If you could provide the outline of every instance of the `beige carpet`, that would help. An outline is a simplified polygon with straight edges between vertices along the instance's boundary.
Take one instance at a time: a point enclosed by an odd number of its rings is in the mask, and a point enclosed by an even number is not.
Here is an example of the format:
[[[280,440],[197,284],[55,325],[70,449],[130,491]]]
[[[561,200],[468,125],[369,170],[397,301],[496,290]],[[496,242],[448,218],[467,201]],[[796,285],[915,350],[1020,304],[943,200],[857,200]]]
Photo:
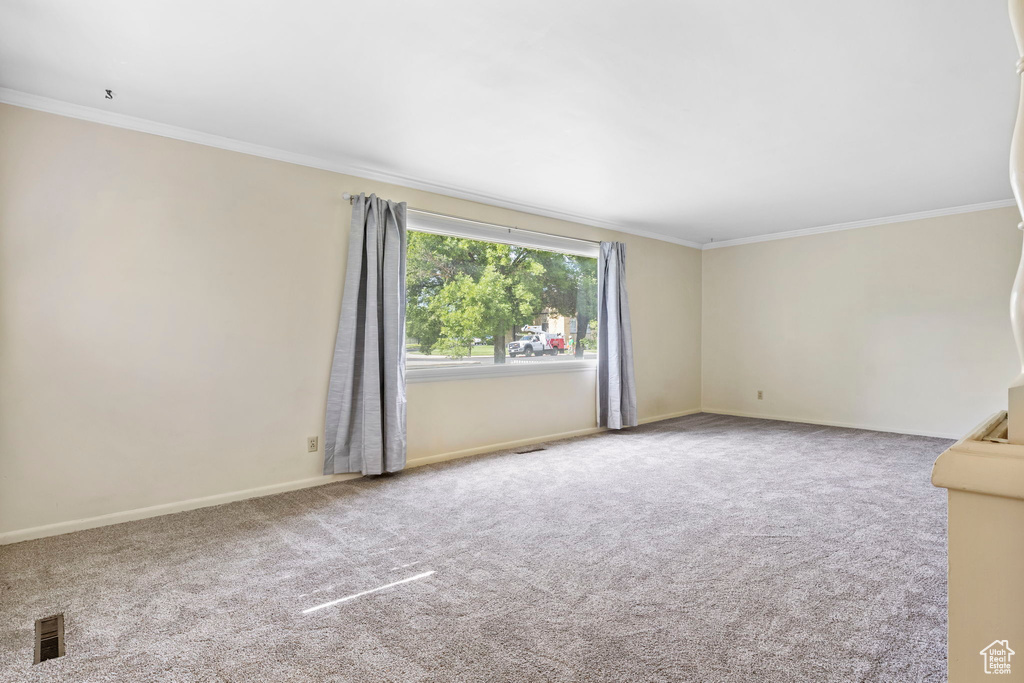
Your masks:
[[[949,442],[912,436],[697,414],[618,433],[553,443],[539,453],[490,455],[170,516],[0,547],[0,681],[859,681],[943,681],[945,676],[945,496],[929,484],[930,465]],[[66,615],[67,656],[32,667],[33,620],[57,612]]]

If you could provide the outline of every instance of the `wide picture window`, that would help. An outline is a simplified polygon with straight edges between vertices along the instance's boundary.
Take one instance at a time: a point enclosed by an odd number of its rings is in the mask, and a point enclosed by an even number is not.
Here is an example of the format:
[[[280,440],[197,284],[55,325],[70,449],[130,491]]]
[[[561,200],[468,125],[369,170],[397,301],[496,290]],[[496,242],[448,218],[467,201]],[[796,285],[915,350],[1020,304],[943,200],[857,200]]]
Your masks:
[[[408,218],[406,356],[409,379],[464,376],[583,369],[597,362],[597,243],[518,230],[411,210]]]

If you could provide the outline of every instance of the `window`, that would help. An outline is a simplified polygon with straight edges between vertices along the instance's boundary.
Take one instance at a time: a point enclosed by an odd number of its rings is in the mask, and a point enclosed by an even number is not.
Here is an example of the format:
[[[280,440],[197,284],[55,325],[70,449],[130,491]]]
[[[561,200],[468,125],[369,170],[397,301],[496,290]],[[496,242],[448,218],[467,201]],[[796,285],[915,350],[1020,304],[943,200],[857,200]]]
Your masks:
[[[406,357],[409,380],[457,378],[478,375],[575,370],[594,366],[597,356],[597,243],[529,232],[410,210],[408,217]]]

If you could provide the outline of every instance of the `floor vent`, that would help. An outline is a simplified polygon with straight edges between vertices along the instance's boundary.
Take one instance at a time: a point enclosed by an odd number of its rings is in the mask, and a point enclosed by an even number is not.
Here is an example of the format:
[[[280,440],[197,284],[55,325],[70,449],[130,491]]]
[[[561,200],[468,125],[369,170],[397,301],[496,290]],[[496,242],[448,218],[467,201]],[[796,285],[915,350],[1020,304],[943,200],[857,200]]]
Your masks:
[[[516,451],[517,454],[524,454],[537,452],[546,450],[546,447],[542,446],[538,446],[540,447],[535,447],[529,448],[522,450]]]
[[[64,631],[64,618],[63,614],[56,615],[37,620],[35,624],[35,635],[34,664],[38,664],[49,659],[60,657],[65,654]]]

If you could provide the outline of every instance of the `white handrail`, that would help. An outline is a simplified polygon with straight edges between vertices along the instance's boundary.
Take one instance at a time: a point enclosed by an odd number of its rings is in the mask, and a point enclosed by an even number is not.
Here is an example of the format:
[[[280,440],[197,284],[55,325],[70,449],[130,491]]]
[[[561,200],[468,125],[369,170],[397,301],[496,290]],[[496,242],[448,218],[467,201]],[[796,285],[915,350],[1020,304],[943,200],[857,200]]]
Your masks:
[[[1011,292],[1010,305],[1010,313],[1011,325],[1021,363],[1021,373],[1010,386],[1008,394],[1008,438],[1011,443],[1024,444],[1024,254],[1022,257]],[[1010,182],[1019,210],[1024,216],[1024,87],[1022,87],[1015,126],[1012,138],[1010,156]],[[1020,58],[1017,63],[1017,72],[1019,77],[1024,76],[1024,0],[1009,0],[1009,14]],[[1017,227],[1024,227],[1023,223]]]

